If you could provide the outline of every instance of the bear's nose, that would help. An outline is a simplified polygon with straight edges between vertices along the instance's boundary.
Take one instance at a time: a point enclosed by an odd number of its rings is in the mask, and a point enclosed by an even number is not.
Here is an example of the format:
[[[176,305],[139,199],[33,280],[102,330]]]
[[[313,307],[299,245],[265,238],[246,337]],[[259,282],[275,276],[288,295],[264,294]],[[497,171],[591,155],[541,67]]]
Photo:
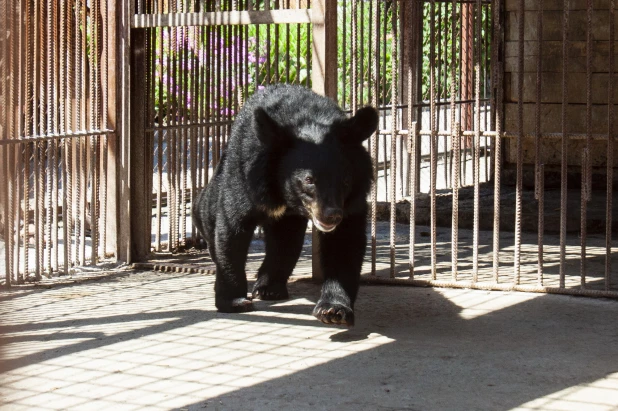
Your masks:
[[[343,212],[341,209],[337,208],[326,208],[323,212],[323,214],[321,220],[325,223],[329,225],[338,225],[341,221],[343,217]]]

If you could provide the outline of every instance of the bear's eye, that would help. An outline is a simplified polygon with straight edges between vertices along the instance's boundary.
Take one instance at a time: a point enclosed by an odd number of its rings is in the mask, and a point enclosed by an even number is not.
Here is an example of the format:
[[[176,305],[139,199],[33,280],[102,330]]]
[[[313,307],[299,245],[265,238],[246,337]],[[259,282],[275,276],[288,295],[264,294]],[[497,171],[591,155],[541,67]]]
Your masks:
[[[306,176],[304,180],[305,184],[309,185],[313,185],[314,184],[314,180],[313,177],[310,176]]]

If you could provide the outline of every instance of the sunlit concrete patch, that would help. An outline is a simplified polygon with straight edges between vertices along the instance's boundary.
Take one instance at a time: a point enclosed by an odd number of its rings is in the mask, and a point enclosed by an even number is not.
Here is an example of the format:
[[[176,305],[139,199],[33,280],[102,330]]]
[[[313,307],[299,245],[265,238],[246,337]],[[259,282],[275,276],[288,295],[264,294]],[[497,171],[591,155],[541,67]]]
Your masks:
[[[492,292],[465,290],[461,291],[451,290],[439,290],[439,292],[449,299],[453,303],[462,309],[459,313],[461,318],[470,320],[493,312],[515,306],[542,296],[540,294],[517,292]]]
[[[586,384],[582,384],[562,390],[534,400],[513,409],[515,411],[548,410],[549,411],[578,411],[582,410],[591,411],[612,411],[618,409],[618,373],[614,373],[604,378]]]
[[[361,287],[356,305],[357,323],[352,329],[322,325],[310,313],[320,294],[320,286],[302,277],[289,283],[290,299],[282,302],[254,301],[256,311],[243,314],[221,314],[214,309],[213,277],[196,274],[144,272],[118,275],[68,286],[26,287],[0,292],[0,346],[5,346],[0,365],[0,410],[62,409],[159,410],[175,409],[264,410],[279,409],[312,410],[321,409],[354,410],[373,409],[480,409],[610,409],[618,407],[616,391],[618,346],[618,332],[612,320],[618,316],[618,301],[563,296],[456,289],[392,287]]]
[[[337,342],[331,339],[343,329],[323,326],[310,315],[313,302],[303,297],[273,305],[272,309],[241,315],[215,313],[212,301],[213,277],[194,275],[166,275],[151,273],[104,282],[40,290],[30,297],[24,294],[6,302],[1,330],[5,348],[2,359],[1,404],[8,409],[168,409],[180,407],[275,379],[389,343],[394,340],[375,332],[358,341]]]

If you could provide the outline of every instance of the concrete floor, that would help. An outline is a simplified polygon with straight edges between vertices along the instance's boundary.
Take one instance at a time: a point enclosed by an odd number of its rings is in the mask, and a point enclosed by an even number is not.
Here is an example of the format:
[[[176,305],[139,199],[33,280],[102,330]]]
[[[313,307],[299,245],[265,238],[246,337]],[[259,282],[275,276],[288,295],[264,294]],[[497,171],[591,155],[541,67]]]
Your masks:
[[[320,292],[306,274],[308,259],[303,259],[290,286],[291,300],[277,303],[256,301],[256,312],[234,315],[215,312],[212,275],[149,272],[121,272],[74,283],[18,287],[0,294],[0,408],[4,410],[105,410],[289,410],[618,410],[618,301],[535,294],[376,286],[362,286],[356,308],[357,324],[352,330],[323,325],[309,314]]]

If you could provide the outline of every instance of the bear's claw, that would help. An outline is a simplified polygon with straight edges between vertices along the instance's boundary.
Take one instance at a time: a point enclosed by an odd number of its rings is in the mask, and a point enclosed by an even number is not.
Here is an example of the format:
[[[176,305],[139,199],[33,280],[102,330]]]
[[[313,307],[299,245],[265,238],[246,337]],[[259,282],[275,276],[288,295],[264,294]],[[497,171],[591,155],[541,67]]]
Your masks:
[[[253,298],[258,298],[262,300],[284,300],[289,298],[289,296],[286,284],[272,284],[267,286],[259,286],[255,287],[252,293]]]
[[[317,319],[326,324],[332,324],[352,326],[354,325],[354,314],[351,308],[340,304],[335,304],[319,302],[313,310],[313,314]]]

